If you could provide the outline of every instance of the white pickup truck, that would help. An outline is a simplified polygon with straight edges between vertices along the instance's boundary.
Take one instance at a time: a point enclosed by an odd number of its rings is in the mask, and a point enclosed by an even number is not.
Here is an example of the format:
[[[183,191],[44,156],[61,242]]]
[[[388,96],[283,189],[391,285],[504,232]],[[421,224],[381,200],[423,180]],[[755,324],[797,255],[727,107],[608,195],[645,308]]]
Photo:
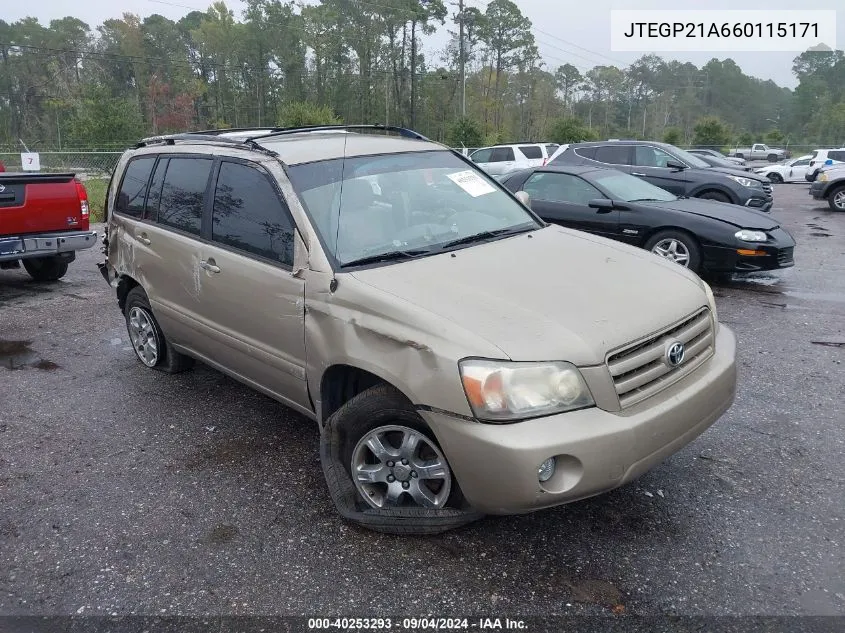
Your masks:
[[[755,144],[751,147],[732,149],[727,155],[731,157],[742,158],[748,160],[767,160],[770,162],[776,162],[790,157],[791,155],[787,150],[776,148],[771,148],[764,144]]]

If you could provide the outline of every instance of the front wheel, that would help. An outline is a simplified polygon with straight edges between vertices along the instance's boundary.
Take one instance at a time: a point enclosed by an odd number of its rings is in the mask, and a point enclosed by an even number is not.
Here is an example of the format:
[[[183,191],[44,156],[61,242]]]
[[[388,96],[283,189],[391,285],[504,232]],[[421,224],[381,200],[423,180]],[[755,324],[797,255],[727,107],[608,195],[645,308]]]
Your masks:
[[[774,173],[772,173],[767,175],[768,179],[773,183],[778,184],[783,183],[783,179],[780,174]]]
[[[657,255],[698,273],[701,261],[700,249],[694,238],[686,233],[674,230],[665,230],[653,235],[646,243],[645,248]]]
[[[66,275],[69,261],[56,257],[44,257],[42,258],[32,258],[22,260],[23,265],[28,274],[36,281],[40,282],[55,281]]]
[[[732,203],[730,199],[726,194],[718,191],[706,191],[696,197],[701,199],[705,199],[728,203]]]
[[[835,211],[845,211],[845,186],[839,186],[828,194],[828,202],[831,209]]]

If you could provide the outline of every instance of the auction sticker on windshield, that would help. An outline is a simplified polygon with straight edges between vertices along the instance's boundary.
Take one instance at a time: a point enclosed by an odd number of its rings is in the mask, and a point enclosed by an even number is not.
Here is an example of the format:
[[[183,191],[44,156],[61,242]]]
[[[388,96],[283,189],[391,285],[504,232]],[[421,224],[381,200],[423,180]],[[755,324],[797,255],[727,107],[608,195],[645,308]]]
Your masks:
[[[447,175],[447,177],[454,182],[471,196],[475,197],[494,192],[495,188],[472,170],[467,170]]]

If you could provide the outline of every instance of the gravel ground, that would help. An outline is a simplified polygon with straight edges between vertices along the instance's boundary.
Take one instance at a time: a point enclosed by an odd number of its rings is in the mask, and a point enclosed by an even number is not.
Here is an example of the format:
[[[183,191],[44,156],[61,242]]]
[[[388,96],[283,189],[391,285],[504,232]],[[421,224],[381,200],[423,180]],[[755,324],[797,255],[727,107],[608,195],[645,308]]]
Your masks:
[[[776,186],[774,214],[797,239],[796,268],[715,285],[720,318],[738,333],[741,384],[735,406],[703,436],[632,484],[594,499],[521,517],[491,518],[439,537],[399,538],[367,532],[340,521],[331,504],[318,461],[318,437],[314,423],[204,366],[174,377],[148,371],[134,358],[113,294],[97,272],[98,248],[83,252],[62,282],[37,286],[21,271],[0,271],[0,432],[0,614],[167,615],[444,615],[471,614],[546,616],[558,614],[845,615],[843,422],[845,413],[845,348],[812,342],[845,342],[845,217],[808,197],[806,184]]]

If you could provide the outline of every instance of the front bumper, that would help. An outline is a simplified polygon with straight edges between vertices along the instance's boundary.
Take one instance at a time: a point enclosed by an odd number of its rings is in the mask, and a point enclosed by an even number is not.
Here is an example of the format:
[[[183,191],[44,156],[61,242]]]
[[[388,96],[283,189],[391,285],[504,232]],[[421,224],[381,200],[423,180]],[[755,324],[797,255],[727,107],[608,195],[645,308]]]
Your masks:
[[[22,259],[37,258],[68,254],[94,246],[97,238],[97,231],[84,231],[80,232],[61,232],[37,234],[32,234],[10,237],[0,237],[0,261],[10,261]]]
[[[767,243],[738,242],[731,246],[705,246],[703,250],[704,254],[704,266],[707,271],[714,273],[751,272],[780,269],[794,266],[794,253],[795,241],[789,233],[779,228],[768,232],[771,238]],[[764,254],[741,254],[741,250]]]
[[[736,389],[736,342],[733,333],[722,325],[718,333],[715,355],[684,379],[652,397],[619,412],[611,413],[596,407],[507,425],[488,424],[463,420],[441,412],[421,411],[444,451],[466,499],[476,510],[489,514],[507,514],[522,513],[566,503],[608,491],[636,478],[690,442],[718,419],[732,404]],[[539,483],[538,466],[552,456],[556,462],[555,474],[546,482]]]
[[[765,212],[769,212],[773,204],[773,192],[772,185],[767,182],[763,184],[762,189],[758,188],[746,188],[747,196],[744,206]]]
[[[815,199],[822,200],[826,199],[824,193],[826,182],[821,182],[816,180],[813,181],[809,190],[809,195]]]

